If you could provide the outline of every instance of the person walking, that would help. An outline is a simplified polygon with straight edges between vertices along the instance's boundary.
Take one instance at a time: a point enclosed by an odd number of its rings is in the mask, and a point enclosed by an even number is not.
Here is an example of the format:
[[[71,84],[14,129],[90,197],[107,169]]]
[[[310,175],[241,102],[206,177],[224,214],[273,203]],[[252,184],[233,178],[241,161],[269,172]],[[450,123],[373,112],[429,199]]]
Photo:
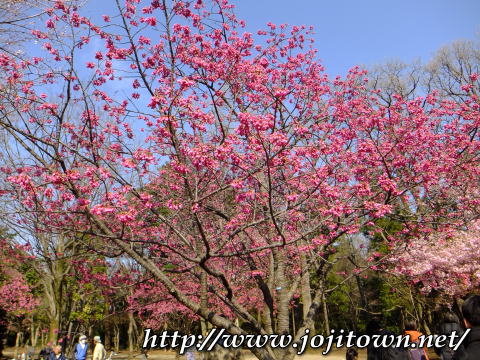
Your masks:
[[[463,335],[464,331],[460,325],[460,321],[456,314],[450,311],[449,311],[444,315],[442,323],[438,327],[438,336],[444,335],[448,337],[454,332],[460,337]],[[435,351],[438,356],[440,356],[441,360],[452,360],[454,355],[454,350],[447,345],[440,347],[435,347]]]
[[[410,335],[410,343],[419,343],[419,337],[423,334],[417,330],[417,325],[415,321],[411,320],[406,322],[405,327],[405,335]],[[429,360],[426,349],[416,347],[418,348],[408,349],[409,357],[413,360]]]
[[[57,345],[53,347],[53,351],[51,352],[49,356],[49,360],[66,360],[66,358],[62,351],[62,346],[58,345]]]
[[[101,341],[101,340],[100,336],[96,336],[95,335],[94,340],[95,345],[93,353],[93,359],[91,360],[105,360],[106,358],[106,351]]]
[[[462,306],[462,313],[465,327],[471,331],[466,337],[463,343],[455,353],[453,359],[456,360],[475,360],[480,359],[480,295],[475,295],[466,299]]]
[[[372,342],[367,346],[367,360],[410,360],[407,350],[403,348],[399,348],[392,346],[386,348],[380,347],[375,347]],[[388,330],[384,329],[382,325],[383,321],[378,319],[375,319],[370,321],[367,325],[366,333],[370,336],[376,336],[374,335],[385,336],[396,336],[396,334]]]
[[[86,360],[88,349],[87,337],[85,335],[81,335],[79,338],[79,342],[76,344],[75,348],[74,357],[75,355],[75,360]]]

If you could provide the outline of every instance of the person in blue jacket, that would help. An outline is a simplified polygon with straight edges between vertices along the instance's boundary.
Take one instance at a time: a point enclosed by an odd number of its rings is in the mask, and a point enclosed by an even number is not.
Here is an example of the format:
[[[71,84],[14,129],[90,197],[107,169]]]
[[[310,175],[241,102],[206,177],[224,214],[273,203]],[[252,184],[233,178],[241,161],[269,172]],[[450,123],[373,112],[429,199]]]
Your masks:
[[[79,338],[79,343],[76,345],[75,350],[75,360],[86,360],[88,349],[87,337],[85,335],[81,335]]]

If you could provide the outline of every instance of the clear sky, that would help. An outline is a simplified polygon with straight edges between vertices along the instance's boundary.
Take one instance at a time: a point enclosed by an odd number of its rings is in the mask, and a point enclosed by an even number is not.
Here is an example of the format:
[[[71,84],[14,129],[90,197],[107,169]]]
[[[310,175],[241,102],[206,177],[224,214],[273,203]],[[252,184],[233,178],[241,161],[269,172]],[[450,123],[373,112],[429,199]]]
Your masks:
[[[238,17],[247,21],[248,30],[252,32],[264,27],[267,22],[301,25],[313,25],[315,30],[315,44],[327,72],[332,75],[342,74],[354,65],[371,65],[380,63],[390,59],[399,59],[407,62],[419,58],[426,62],[438,48],[458,39],[480,39],[480,0],[399,0],[395,1],[381,0],[234,0]]]
[[[315,46],[319,51],[319,56],[330,75],[344,74],[347,70],[355,65],[373,65],[392,59],[398,59],[408,62],[419,58],[425,62],[442,46],[459,39],[476,39],[480,41],[480,0],[302,0],[230,0],[236,7],[236,16],[247,21],[247,31],[254,32],[261,28],[265,28],[267,22],[286,23],[293,25],[313,25],[315,30]],[[87,5],[87,14],[100,19],[100,15],[115,12],[113,0],[88,0]]]

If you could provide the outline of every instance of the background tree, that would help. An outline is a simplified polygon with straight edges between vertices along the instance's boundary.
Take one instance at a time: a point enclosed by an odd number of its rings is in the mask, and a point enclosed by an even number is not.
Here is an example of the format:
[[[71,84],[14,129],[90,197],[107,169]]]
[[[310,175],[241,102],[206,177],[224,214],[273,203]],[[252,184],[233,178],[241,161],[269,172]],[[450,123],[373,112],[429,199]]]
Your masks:
[[[372,67],[369,72],[370,87],[381,90],[379,96],[385,104],[390,105],[394,99],[394,95],[399,95],[406,99],[414,99],[420,96],[424,96],[434,90],[444,99],[451,99],[455,101],[471,101],[473,95],[478,100],[480,85],[478,78],[480,71],[480,44],[478,40],[458,40],[439,49],[428,62],[423,63],[418,60],[409,64],[398,60],[392,60]],[[429,106],[426,101],[424,105]]]

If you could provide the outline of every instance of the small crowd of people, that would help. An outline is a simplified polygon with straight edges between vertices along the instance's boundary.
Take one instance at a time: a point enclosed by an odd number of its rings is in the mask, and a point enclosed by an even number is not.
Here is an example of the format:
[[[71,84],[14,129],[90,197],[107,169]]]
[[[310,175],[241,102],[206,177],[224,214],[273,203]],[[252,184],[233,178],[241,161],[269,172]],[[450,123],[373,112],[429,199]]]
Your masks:
[[[39,356],[40,360],[67,360],[66,356],[65,356],[63,347],[60,345],[56,345],[51,348],[49,347],[45,348],[40,351]],[[78,343],[75,346],[73,355],[75,360],[86,360],[88,352],[89,346],[87,336],[80,334]],[[107,354],[104,346],[102,343],[100,336],[96,336],[93,338],[94,346],[93,355],[92,360],[106,360]]]
[[[466,328],[470,330],[459,348],[455,351],[447,345],[433,349],[442,360],[480,360],[480,295],[475,295],[466,299],[462,306],[463,325],[453,312],[444,313],[443,319],[436,332],[437,336],[442,335],[450,336],[454,331],[457,335],[456,339],[461,339]],[[395,347],[385,348],[380,348],[370,345],[367,349],[367,360],[430,360],[426,348],[417,347],[408,349]],[[52,348],[43,349],[39,354],[40,360],[67,360],[61,345],[57,345]],[[74,349],[74,360],[86,360],[89,347],[86,335],[81,335]],[[93,339],[94,347],[92,360],[106,360],[107,354],[100,337],[96,335]],[[410,341],[418,343],[420,337],[422,333],[418,331],[417,322],[408,320],[405,325],[404,335],[410,335]],[[386,336],[395,334],[383,328],[379,321],[371,321],[367,327],[367,334]],[[346,354],[346,360],[358,360],[358,351],[354,348],[349,348]],[[194,349],[187,349],[187,359],[195,359]],[[148,360],[146,355],[143,360]]]
[[[442,360],[480,360],[480,296],[476,295],[466,299],[462,306],[463,325],[455,314],[451,312],[445,314],[442,321],[437,330],[437,336],[444,335],[449,336],[455,331],[457,341],[463,336],[465,329],[471,329],[465,338],[459,348],[455,351],[447,345],[433,349]],[[367,349],[367,360],[429,360],[427,349],[419,347],[409,349],[392,347],[390,348],[376,348],[370,345]],[[408,321],[405,325],[404,335],[409,335],[411,342],[418,343],[419,337],[423,334],[418,331],[417,325],[415,321]],[[382,328],[382,326],[376,321],[371,321],[367,327],[367,332],[371,335],[396,335],[391,332]],[[346,354],[346,360],[358,360],[358,351],[353,348],[349,348]]]

